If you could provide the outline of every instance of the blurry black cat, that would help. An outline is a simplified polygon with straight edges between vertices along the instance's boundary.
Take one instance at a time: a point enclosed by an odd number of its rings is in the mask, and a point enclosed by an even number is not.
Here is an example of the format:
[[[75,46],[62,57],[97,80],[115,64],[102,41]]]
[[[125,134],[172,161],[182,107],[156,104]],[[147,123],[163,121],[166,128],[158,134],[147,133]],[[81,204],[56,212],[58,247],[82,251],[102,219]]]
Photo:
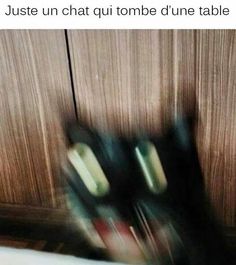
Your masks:
[[[84,126],[80,126],[76,123],[68,127],[68,137],[72,146],[68,152],[69,168],[67,175],[69,202],[73,211],[77,208],[77,218],[85,220],[82,225],[89,224],[86,233],[95,247],[101,247],[106,250],[111,260],[137,264],[157,264],[166,265],[170,264],[209,265],[233,264],[232,259],[224,241],[219,224],[217,222],[205,192],[203,179],[193,136],[193,123],[191,119],[181,117],[175,121],[171,127],[161,137],[152,135],[138,134],[132,138],[116,137],[107,133],[100,133]]]

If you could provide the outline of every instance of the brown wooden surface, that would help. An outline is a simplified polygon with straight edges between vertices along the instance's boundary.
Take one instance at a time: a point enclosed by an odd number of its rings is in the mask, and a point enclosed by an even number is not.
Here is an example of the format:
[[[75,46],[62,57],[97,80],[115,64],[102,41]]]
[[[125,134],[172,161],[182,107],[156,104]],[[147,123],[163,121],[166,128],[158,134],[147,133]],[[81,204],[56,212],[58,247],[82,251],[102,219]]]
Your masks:
[[[47,207],[37,206],[39,207],[27,205],[21,205],[5,203],[6,204],[1,204],[0,211],[1,222],[4,220],[12,220],[18,223],[20,222],[38,224],[36,223],[43,224],[47,224],[54,225],[58,224],[63,225],[67,224],[67,223],[71,225],[75,223],[75,219],[73,217],[71,212],[67,209],[52,209],[51,207],[45,208]]]
[[[127,132],[132,131],[139,127],[151,130],[159,130],[169,119],[171,114],[175,112],[179,106],[178,99],[184,95],[188,96],[191,86],[194,82],[194,36],[193,31],[139,31],[135,30],[131,31],[124,30],[116,31],[69,31],[70,49],[72,56],[72,65],[77,106],[80,119],[96,127],[113,129],[119,132]]]
[[[46,207],[60,207],[61,201],[57,188],[59,184],[61,155],[64,148],[64,144],[60,118],[63,120],[68,114],[73,116],[73,103],[65,41],[64,31],[23,31],[16,30],[12,31],[0,31],[0,119],[1,124],[0,129],[0,203],[22,204],[22,205]]]
[[[232,226],[236,226],[236,30],[208,31],[197,31],[196,35],[196,91],[198,119],[198,144],[200,157],[204,171],[207,187],[218,213],[227,225]]]
[[[135,30],[129,31],[93,31],[69,31],[69,39],[76,99],[79,118],[90,125],[100,128],[107,128],[122,133],[132,132],[137,128],[144,128],[150,131],[158,131],[167,125],[170,119],[180,111],[196,111],[198,123],[196,130],[200,158],[208,190],[217,212],[226,225],[236,226],[236,136],[235,132],[236,122],[236,93],[235,82],[236,60],[235,31],[139,31]]]

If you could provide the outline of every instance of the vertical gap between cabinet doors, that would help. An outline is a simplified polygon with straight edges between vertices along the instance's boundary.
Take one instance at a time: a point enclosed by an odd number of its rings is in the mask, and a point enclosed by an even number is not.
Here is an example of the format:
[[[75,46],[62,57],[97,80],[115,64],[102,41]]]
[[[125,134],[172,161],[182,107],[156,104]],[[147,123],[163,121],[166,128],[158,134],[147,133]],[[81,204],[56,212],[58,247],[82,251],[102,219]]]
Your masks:
[[[77,121],[78,119],[77,103],[76,101],[75,90],[73,76],[72,66],[71,55],[70,48],[69,44],[68,31],[67,29],[64,30],[65,36],[66,46],[68,62],[69,71],[71,87],[72,91],[73,101],[75,114]]]

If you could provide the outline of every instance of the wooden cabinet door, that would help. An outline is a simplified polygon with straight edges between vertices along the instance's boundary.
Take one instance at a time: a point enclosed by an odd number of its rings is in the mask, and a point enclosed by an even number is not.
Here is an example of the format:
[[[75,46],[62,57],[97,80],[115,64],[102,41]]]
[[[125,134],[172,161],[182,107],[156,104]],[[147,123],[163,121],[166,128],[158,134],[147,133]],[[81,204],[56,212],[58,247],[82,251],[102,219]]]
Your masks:
[[[59,190],[60,184],[60,167],[64,147],[64,138],[61,126],[62,122],[70,115],[74,116],[74,108],[68,64],[68,59],[64,31],[53,30],[49,31],[8,30],[0,32],[0,154],[0,200],[1,206],[14,207],[20,206],[44,208],[59,208],[64,204]]]
[[[198,116],[198,126],[197,130],[199,154],[204,172],[207,188],[218,214],[228,226],[236,226],[236,30],[198,30],[196,33],[196,109]]]

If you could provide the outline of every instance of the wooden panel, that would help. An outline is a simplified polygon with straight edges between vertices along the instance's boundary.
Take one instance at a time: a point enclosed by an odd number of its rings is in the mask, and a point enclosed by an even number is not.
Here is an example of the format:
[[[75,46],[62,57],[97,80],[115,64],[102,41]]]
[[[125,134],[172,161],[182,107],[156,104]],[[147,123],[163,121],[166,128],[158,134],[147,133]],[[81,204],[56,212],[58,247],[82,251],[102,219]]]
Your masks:
[[[70,48],[72,55],[72,63],[77,107],[80,119],[96,127],[113,129],[119,132],[125,133],[133,131],[138,127],[144,128],[148,130],[157,131],[162,128],[169,120],[173,113],[176,113],[180,106],[183,99],[187,102],[191,102],[191,87],[194,82],[194,31],[161,31],[141,30],[89,31],[69,31]],[[186,104],[187,108],[193,104]]]
[[[197,78],[196,82],[197,102],[198,117],[199,121],[198,130],[198,139],[199,151],[206,179],[207,187],[210,192],[212,200],[219,214],[228,226],[236,226],[236,30],[219,30],[205,31],[197,31],[196,54],[196,68]]]
[[[67,118],[67,113],[73,116],[73,101],[69,75],[67,54],[64,33],[63,31],[0,31],[0,115],[1,119],[0,136],[0,203],[19,204],[44,207],[60,207],[61,200],[58,196],[59,192],[57,189],[59,183],[60,171],[59,165],[64,147],[63,136],[59,116],[63,119]]]

